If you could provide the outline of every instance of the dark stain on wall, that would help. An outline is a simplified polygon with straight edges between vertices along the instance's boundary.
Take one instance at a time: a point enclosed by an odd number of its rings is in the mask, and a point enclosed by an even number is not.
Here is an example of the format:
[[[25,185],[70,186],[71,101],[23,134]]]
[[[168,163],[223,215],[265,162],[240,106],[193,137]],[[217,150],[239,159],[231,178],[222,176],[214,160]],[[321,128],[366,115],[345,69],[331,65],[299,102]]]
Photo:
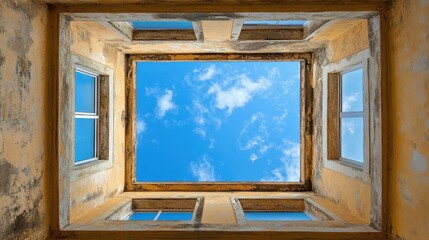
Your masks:
[[[18,172],[18,170],[11,164],[5,160],[1,160],[0,163],[0,196],[4,196],[8,194],[11,187],[15,179]]]
[[[323,150],[323,132],[322,119],[323,115],[322,100],[323,93],[322,68],[328,64],[327,55],[328,54],[326,48],[321,48],[313,53],[314,64],[317,66],[314,69],[314,84],[315,82],[314,91],[314,105],[313,114],[314,134],[313,143],[314,151],[313,160],[314,170],[313,174],[314,178],[314,184],[316,185],[321,184],[322,180]],[[320,190],[321,186],[315,188]]]
[[[41,188],[42,174],[36,177],[30,178],[23,183],[19,184],[18,176],[21,175],[22,180],[27,170],[26,168],[21,170],[4,160],[0,160],[0,172],[2,177],[0,179],[0,190],[1,194],[10,198],[11,204],[5,207],[2,212],[2,219],[8,219],[8,222],[2,221],[0,223],[0,239],[32,239],[34,230],[40,227],[42,223],[40,208],[43,198],[42,193],[36,190]],[[36,195],[35,197],[30,199],[31,195]]]
[[[83,201],[83,203],[89,202],[94,200],[102,196],[103,196],[103,192],[101,188],[100,187],[97,191],[87,195]]]
[[[125,127],[126,123],[126,114],[125,110],[122,110],[121,115],[121,119],[122,127]]]
[[[5,63],[5,59],[4,54],[3,56],[1,49],[0,52],[0,69]],[[1,71],[0,73],[1,75]]]

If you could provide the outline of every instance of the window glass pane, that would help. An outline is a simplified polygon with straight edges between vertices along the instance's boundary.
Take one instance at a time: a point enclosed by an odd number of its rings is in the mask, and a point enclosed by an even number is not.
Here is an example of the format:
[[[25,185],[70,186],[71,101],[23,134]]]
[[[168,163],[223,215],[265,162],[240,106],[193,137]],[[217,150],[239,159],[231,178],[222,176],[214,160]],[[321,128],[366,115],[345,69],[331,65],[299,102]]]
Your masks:
[[[341,97],[342,101],[342,111],[345,112],[363,111],[363,72],[362,68],[359,68],[350,72],[342,74],[341,81],[342,81],[341,85],[342,87],[341,91],[342,93]]]
[[[268,212],[263,212],[245,211],[245,214],[246,220],[253,221],[251,220],[258,221],[310,221],[311,219],[303,212],[288,212],[284,211]]]
[[[356,118],[341,118],[341,157],[359,162],[363,162],[363,117],[358,117]]]
[[[128,220],[145,221],[153,221],[158,212],[134,212],[127,218],[123,220]]]
[[[95,137],[96,119],[76,118],[75,121],[75,162],[77,162],[93,158],[95,157]]]
[[[162,30],[187,29],[193,29],[193,26],[191,21],[132,21],[131,24],[135,30]]]
[[[244,21],[244,24],[247,25],[259,25],[278,26],[302,26],[305,24],[306,20],[278,20],[280,21],[274,20],[247,20],[249,21]]]
[[[96,81],[96,77],[92,76],[76,71],[75,78],[76,76],[76,87],[75,102],[75,106],[76,112],[95,113],[96,110],[95,105],[95,95]]]
[[[138,62],[136,73],[136,139],[137,143],[136,156],[136,176],[138,182],[197,182],[234,181],[299,182],[300,178],[300,62],[210,62],[197,61],[193,62]]]
[[[160,221],[188,221],[192,220],[192,212],[165,212],[163,211],[160,215],[157,220]]]

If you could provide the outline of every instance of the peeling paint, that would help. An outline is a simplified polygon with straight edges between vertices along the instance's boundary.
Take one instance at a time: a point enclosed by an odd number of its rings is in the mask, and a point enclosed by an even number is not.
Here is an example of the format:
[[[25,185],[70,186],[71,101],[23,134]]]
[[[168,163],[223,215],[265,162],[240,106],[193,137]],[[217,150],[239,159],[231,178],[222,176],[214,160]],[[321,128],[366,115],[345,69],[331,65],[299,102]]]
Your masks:
[[[413,152],[412,158],[410,162],[411,164],[411,168],[418,173],[422,174],[426,172],[427,170],[428,161],[427,160],[424,155],[423,155],[416,149],[414,149]]]
[[[362,181],[347,176],[342,173],[324,167],[323,160],[324,156],[323,143],[323,139],[327,137],[323,133],[323,80],[323,73],[322,68],[341,59],[348,58],[354,54],[368,48],[374,48],[379,47],[376,37],[372,37],[372,31],[376,31],[380,27],[366,20],[362,20],[351,25],[343,32],[326,39],[327,44],[313,53],[314,85],[314,136],[313,144],[314,148],[313,155],[313,164],[314,188],[316,192],[321,194],[345,208],[363,220],[369,223],[371,219],[371,192],[370,185]]]
[[[390,166],[388,199],[390,204],[388,209],[389,215],[388,221],[391,226],[389,238],[401,240],[408,239],[426,239],[429,234],[429,211],[423,211],[429,204],[429,193],[428,189],[429,177],[428,165],[429,155],[429,107],[429,100],[428,96],[429,88],[429,52],[428,37],[429,21],[422,21],[429,16],[429,1],[398,0],[392,2],[392,6],[386,17],[389,23],[389,32],[388,36],[389,44],[388,55],[390,71],[389,75],[390,87],[389,96],[391,100],[390,106],[391,116],[391,126],[389,136],[392,145],[389,162]]]

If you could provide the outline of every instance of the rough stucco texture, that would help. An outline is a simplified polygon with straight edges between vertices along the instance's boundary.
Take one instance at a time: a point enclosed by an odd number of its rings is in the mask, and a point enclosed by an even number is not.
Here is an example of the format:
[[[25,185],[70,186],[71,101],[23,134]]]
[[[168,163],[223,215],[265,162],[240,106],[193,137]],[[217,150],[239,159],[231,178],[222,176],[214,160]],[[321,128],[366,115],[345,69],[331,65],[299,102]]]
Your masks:
[[[315,125],[314,130],[314,162],[313,167],[314,185],[315,191],[332,200],[347,209],[365,222],[369,223],[370,219],[371,197],[371,192],[370,185],[356,179],[347,176],[339,172],[323,167],[323,145],[322,141],[323,137],[322,130],[322,94],[323,90],[322,81],[322,67],[330,64],[354,54],[369,47],[368,34],[368,21],[361,21],[341,34],[334,38],[330,39],[330,43],[324,48],[319,49],[314,55],[314,92],[315,96],[314,113],[314,121]]]
[[[114,98],[113,103],[114,113],[114,130],[113,167],[108,169],[91,174],[75,180],[71,182],[70,191],[70,221],[74,221],[88,211],[86,210],[96,207],[101,204],[109,197],[111,197],[123,191],[124,184],[124,180],[125,124],[123,116],[125,112],[125,74],[124,72],[125,62],[124,54],[113,47],[108,45],[103,42],[95,35],[75,22],[72,22],[70,26],[72,39],[71,49],[71,53],[80,55],[107,66],[114,70]]]
[[[389,233],[391,239],[428,239],[429,233],[429,129],[429,17],[429,0],[396,0],[393,4],[388,16],[390,32],[388,36],[390,43],[388,51],[390,55],[390,59],[391,116],[392,120],[391,131],[392,147],[389,162],[389,193],[388,197],[389,205]]]
[[[47,8],[35,1],[16,1],[2,0],[0,4],[0,239],[45,239],[48,234],[49,211],[47,211],[48,199],[45,179],[46,173],[45,168],[48,156],[46,143],[49,130],[46,121],[46,114],[48,110],[47,97],[47,57],[46,44],[48,27],[47,23],[48,13]]]

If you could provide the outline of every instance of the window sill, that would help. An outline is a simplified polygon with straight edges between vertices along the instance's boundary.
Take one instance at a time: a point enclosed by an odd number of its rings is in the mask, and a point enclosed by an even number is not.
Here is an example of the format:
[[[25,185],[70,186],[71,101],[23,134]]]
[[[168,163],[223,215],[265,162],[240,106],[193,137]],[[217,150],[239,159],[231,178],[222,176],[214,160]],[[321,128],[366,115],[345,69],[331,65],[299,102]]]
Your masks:
[[[90,162],[77,165],[74,166],[71,175],[71,181],[86,177],[86,176],[112,168],[113,164],[113,163],[112,159],[108,160],[102,160],[98,159]]]
[[[362,164],[362,166],[361,166],[342,160],[330,160],[325,158],[324,161],[324,167],[343,174],[369,184],[370,182],[370,177],[369,173]]]

